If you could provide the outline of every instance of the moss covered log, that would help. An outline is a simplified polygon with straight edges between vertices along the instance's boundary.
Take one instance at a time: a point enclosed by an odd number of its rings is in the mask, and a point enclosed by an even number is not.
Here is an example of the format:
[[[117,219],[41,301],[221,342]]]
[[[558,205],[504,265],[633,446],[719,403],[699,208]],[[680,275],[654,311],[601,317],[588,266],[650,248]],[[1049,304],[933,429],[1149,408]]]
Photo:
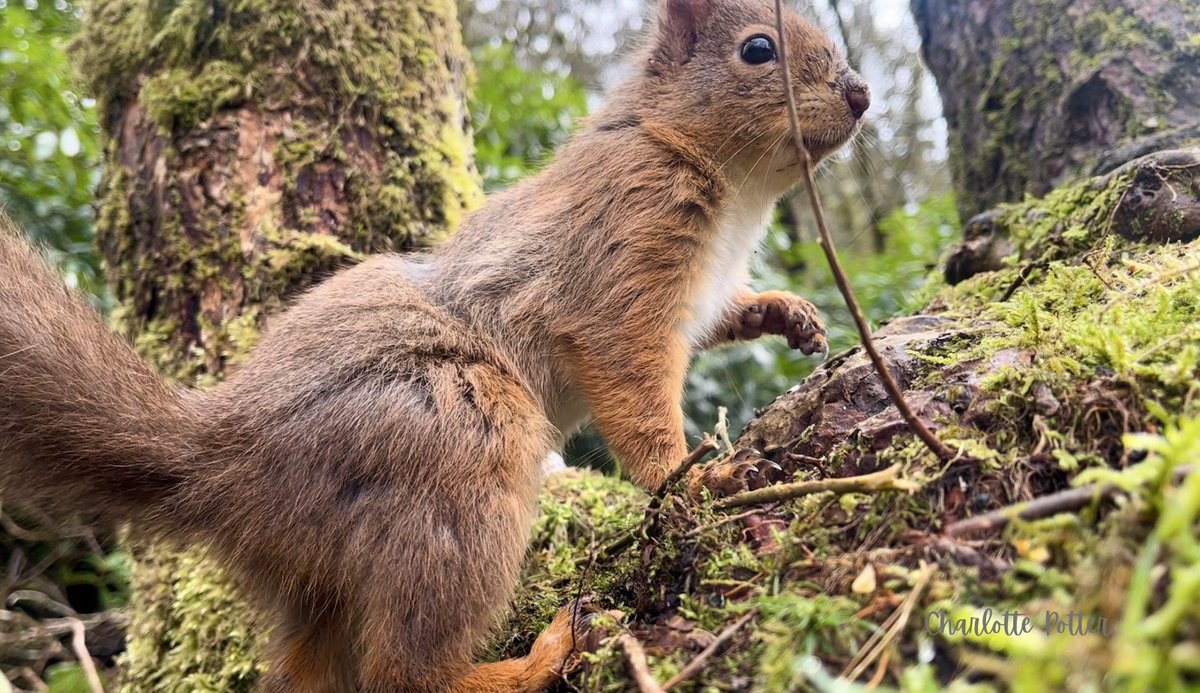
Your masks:
[[[935,280],[925,310],[882,328],[877,341],[917,411],[960,456],[947,465],[910,436],[859,348],[838,355],[763,411],[733,445],[739,455],[761,457],[757,486],[799,478],[847,477],[899,464],[902,477],[921,486],[913,493],[818,495],[723,513],[674,500],[648,534],[640,523],[646,499],[626,485],[592,476],[554,480],[546,492],[525,585],[510,624],[495,641],[511,653],[526,646],[562,595],[596,593],[603,607],[625,612],[624,628],[646,645],[654,675],[664,683],[744,613],[756,614],[683,690],[851,690],[835,677],[906,691],[1080,690],[1151,691],[1195,690],[1200,681],[1200,555],[1200,474],[1180,479],[1182,469],[1200,459],[1200,241],[1200,217],[1188,216],[1200,189],[1200,149],[1151,155],[1112,174],[996,211],[1016,248],[1001,266],[951,288]],[[961,520],[1086,484],[1110,487],[1080,509],[963,537],[946,530]],[[1140,204],[1137,191],[1150,178],[1176,190],[1182,218],[1174,239],[1123,234],[1122,225]],[[585,690],[623,691],[631,688],[621,651],[607,645],[571,683]],[[983,633],[983,623],[999,623],[1028,616],[1031,631]],[[632,532],[637,539],[629,550],[607,558],[603,548]]]
[[[93,3],[73,50],[91,94],[97,96],[107,138],[96,231],[116,301],[114,322],[162,372],[182,384],[204,386],[223,376],[254,346],[271,313],[292,295],[367,253],[423,247],[444,236],[479,198],[464,96],[469,69],[453,0],[294,2],[286,0],[183,0],[179,2],[107,1]],[[135,545],[134,596],[124,683],[130,690],[247,691],[260,671],[256,654],[264,632],[217,568],[195,551],[178,557],[171,549]]]
[[[1043,195],[1062,183],[1108,172],[1123,162],[1154,150],[1176,147],[1200,137],[1200,8],[1193,0],[1112,0],[991,2],[984,0],[912,0],[911,5],[922,36],[923,54],[938,83],[948,124],[952,171],[959,194],[959,208],[964,220],[1001,202],[1019,201],[1026,194]]]

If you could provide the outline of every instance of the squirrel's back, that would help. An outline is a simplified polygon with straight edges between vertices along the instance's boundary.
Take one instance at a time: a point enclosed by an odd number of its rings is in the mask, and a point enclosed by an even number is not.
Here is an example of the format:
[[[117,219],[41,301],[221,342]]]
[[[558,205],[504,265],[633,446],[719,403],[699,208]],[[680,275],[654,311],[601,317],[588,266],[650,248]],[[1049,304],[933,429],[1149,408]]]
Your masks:
[[[109,519],[140,519],[152,531],[190,472],[188,440],[195,420],[180,397],[124,342],[109,332],[95,311],[64,283],[6,216],[0,216],[0,498],[36,504],[43,509],[78,513]]]

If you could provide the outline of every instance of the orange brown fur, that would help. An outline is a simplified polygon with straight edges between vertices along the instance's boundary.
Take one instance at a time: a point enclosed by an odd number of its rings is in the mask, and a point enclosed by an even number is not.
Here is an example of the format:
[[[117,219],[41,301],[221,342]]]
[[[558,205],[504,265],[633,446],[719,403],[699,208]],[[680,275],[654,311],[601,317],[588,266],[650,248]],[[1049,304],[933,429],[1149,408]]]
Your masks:
[[[793,347],[809,352],[823,347],[823,328],[808,302],[786,293],[752,294],[743,288],[750,251],[771,204],[798,179],[777,65],[745,65],[737,49],[750,35],[774,35],[772,5],[762,0],[661,0],[657,32],[636,59],[634,75],[541,174],[492,199],[448,242],[426,257],[380,256],[327,280],[279,318],[250,359],[230,380],[206,392],[172,392],[128,346],[113,337],[10,227],[0,231],[0,484],[0,493],[74,512],[89,509],[180,541],[207,543],[278,623],[265,690],[462,691],[538,691],[557,680],[586,634],[587,621],[565,608],[524,659],[473,666],[472,654],[516,586],[533,516],[542,459],[591,415],[635,483],[653,490],[686,454],[680,398],[692,350],[763,333],[787,334]],[[845,92],[866,90],[823,34],[793,14],[788,16],[790,59],[807,144],[819,158],[851,138],[858,126]]]

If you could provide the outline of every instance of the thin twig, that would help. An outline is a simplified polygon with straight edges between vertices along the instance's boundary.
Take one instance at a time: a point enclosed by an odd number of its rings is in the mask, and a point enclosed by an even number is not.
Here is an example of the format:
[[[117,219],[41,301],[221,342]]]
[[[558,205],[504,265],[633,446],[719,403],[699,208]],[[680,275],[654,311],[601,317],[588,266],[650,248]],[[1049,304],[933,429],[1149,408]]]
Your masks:
[[[662,691],[668,691],[692,678],[702,670],[709,659],[728,643],[731,638],[756,616],[756,611],[752,610],[744,615],[734,623],[726,628],[702,651],[661,687]]]
[[[76,618],[70,618],[70,624],[72,632],[72,648],[84,672],[90,687],[93,693],[104,693],[103,686],[93,660],[86,646],[86,632],[83,622]]]
[[[1024,265],[1019,271],[1017,276],[1010,284],[1000,298],[998,302],[1003,303],[1009,301],[1016,292],[1028,279],[1032,272],[1038,269],[1043,269],[1046,265],[1041,262],[1033,262]]]
[[[885,654],[889,645],[902,633],[916,604],[935,571],[935,565],[922,562],[921,569],[913,588],[889,618],[884,621],[882,629],[878,630],[861,648],[858,656],[847,665],[839,678],[854,681],[870,666],[871,662]]]
[[[75,610],[68,605],[55,600],[45,593],[35,590],[17,590],[9,594],[6,600],[7,606],[14,606],[23,601],[33,603],[48,611],[52,611],[60,616],[71,617],[77,616]]]
[[[657,491],[650,504],[657,508],[656,499],[659,505],[671,487],[687,474],[690,469],[710,453],[719,449],[718,443],[709,435],[705,434],[702,440],[675,470],[671,472]]]
[[[802,137],[797,108],[791,82],[783,19],[783,0],[775,0],[776,16],[776,26],[778,35],[780,60],[793,141],[804,177],[812,212],[817,224],[822,246],[837,285],[853,318],[861,338],[863,346],[875,367],[891,399],[915,435],[937,456],[943,460],[953,459],[957,454],[935,436],[914,413],[873,342],[869,327],[838,258],[825,218],[816,187],[811,158]]]
[[[955,522],[946,527],[944,535],[952,537],[994,532],[1004,528],[1011,520],[1032,521],[1046,518],[1056,514],[1078,510],[1107,499],[1121,491],[1118,486],[1093,484],[1077,488],[1068,489],[1036,498],[1029,501],[1018,503],[983,514]],[[1173,480],[1178,481],[1191,472],[1191,465],[1182,465],[1173,472]]]
[[[660,686],[649,669],[644,649],[638,640],[631,633],[625,633],[617,637],[616,643],[623,652],[628,671],[640,693],[664,693],[664,689]]]
[[[869,474],[851,477],[814,480],[772,485],[759,489],[743,492],[717,501],[713,506],[717,509],[722,510],[749,505],[782,501],[822,492],[832,492],[841,494],[854,493],[874,493],[884,491],[900,491],[911,492],[919,489],[920,485],[912,481],[899,478],[900,465],[896,464],[886,469]]]
[[[930,544],[931,548],[942,553],[947,557],[961,565],[980,568],[999,574],[1006,572],[1012,566],[1009,562],[989,555],[963,543],[956,539],[944,536],[940,536],[932,540]]]
[[[1045,518],[1060,513],[1078,510],[1088,506],[1094,502],[1106,499],[1118,491],[1117,487],[1110,485],[1106,486],[1091,485],[1069,489],[1005,507],[980,515],[955,522],[945,528],[945,536],[954,537],[995,532],[1007,526],[1012,519],[1031,521]]]
[[[740,521],[763,512],[763,509],[756,508],[745,512],[734,515],[721,517],[717,520],[710,523],[693,528],[684,534],[684,538],[693,538],[729,523]]]

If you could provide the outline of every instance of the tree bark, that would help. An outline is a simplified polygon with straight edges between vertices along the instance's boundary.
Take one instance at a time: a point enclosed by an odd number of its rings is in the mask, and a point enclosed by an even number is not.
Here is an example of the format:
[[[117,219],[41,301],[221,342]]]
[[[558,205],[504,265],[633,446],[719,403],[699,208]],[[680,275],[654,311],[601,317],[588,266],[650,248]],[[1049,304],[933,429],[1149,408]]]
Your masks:
[[[286,0],[206,1],[175,4],[118,0],[95,4],[73,49],[100,107],[108,139],[96,231],[117,305],[113,321],[163,373],[183,384],[205,386],[235,368],[288,297],[364,254],[425,246],[446,234],[481,194],[473,168],[464,90],[468,67],[453,0],[341,0],[297,3]],[[260,668],[255,655],[262,630],[217,568],[197,550],[178,556],[170,548],[138,546],[125,686],[139,690],[248,690]]]
[[[1046,0],[1011,2],[993,0],[912,0],[912,9],[922,37],[923,54],[938,83],[948,124],[952,169],[963,221],[1000,203],[1020,200],[1026,194],[1041,196],[1066,181],[1102,174],[1133,158],[1155,150],[1174,148],[1200,137],[1200,7],[1192,0]]]

